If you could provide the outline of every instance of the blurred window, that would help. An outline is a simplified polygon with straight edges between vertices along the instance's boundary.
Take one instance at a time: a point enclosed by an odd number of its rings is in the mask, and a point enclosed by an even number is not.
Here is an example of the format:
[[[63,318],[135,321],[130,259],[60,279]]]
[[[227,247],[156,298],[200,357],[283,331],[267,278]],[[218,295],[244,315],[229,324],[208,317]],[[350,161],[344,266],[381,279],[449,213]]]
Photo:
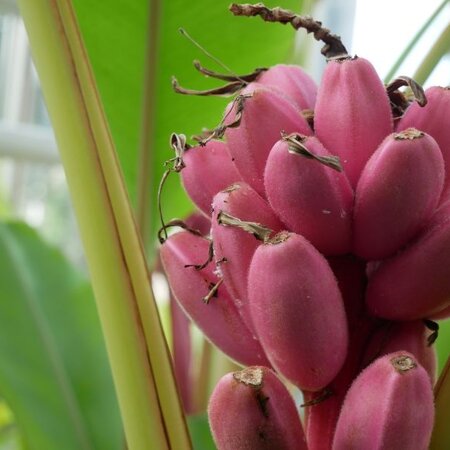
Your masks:
[[[39,86],[38,78],[32,62],[25,29],[14,2],[2,0],[0,5],[0,217],[19,218],[38,229],[45,238],[62,249],[75,262],[82,262],[82,253],[68,194],[64,173],[60,163],[52,130]]]

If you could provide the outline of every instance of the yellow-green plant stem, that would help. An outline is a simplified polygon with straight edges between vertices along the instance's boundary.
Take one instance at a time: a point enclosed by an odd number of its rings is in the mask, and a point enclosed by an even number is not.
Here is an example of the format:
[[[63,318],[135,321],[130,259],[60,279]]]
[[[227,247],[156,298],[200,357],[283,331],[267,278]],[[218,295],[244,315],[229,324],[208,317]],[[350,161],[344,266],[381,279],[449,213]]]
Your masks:
[[[450,420],[450,358],[448,358],[445,366],[435,387],[435,400],[436,412],[435,423],[430,448],[430,450],[441,450],[449,447],[450,439],[450,426],[449,428]]]
[[[203,338],[201,345],[197,372],[195,374],[195,382],[193,392],[193,402],[196,414],[201,414],[205,412],[208,404],[209,398],[217,383],[225,374],[243,369],[242,367],[233,361],[221,351],[207,340]]]
[[[437,17],[448,4],[448,0],[443,0],[441,4],[440,4],[429,18],[417,32],[411,41],[403,51],[392,67],[389,71],[384,80],[388,84],[395,75],[397,71],[420,39],[428,29]]]
[[[104,115],[92,73],[70,0],[19,0],[19,4],[29,36],[33,55],[59,147],[84,245],[117,393],[129,450],[168,449],[182,450],[191,448],[190,441],[175,384],[170,360],[150,286],[145,259],[124,186],[114,147]]]
[[[414,75],[414,78],[418,83],[423,84],[428,78],[443,56],[449,52],[450,52],[450,25],[448,25],[441,34],[432,47],[418,68]]]
[[[206,411],[210,390],[209,385],[212,361],[212,356],[214,349],[212,344],[204,338],[201,344],[201,349],[200,360],[194,386],[193,387],[193,403],[196,413],[203,413]]]

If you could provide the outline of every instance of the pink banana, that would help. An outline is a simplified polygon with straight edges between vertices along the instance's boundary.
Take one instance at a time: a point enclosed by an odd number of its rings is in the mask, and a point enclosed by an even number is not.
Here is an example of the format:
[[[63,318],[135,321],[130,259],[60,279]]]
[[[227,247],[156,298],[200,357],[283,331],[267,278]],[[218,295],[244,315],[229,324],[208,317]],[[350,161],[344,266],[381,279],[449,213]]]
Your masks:
[[[170,306],[173,346],[173,363],[174,373],[185,412],[189,415],[195,413],[195,407],[192,396],[194,385],[194,380],[192,372],[192,367],[193,355],[191,342],[190,325],[190,321],[175,299],[171,295]]]
[[[448,189],[450,181],[450,128],[443,125],[443,118],[446,118],[450,112],[450,87],[443,87],[435,86],[427,89],[425,93],[427,100],[427,104],[423,107],[414,102],[407,110],[397,126],[397,130],[404,130],[410,127],[414,127],[431,135],[437,142],[442,152],[445,164],[446,174],[445,186],[444,191]]]
[[[328,62],[318,90],[314,121],[316,134],[327,150],[341,158],[341,162],[352,186],[356,186],[361,172],[367,161],[385,137],[393,131],[392,117],[389,100],[383,85],[371,63],[363,58],[354,57],[336,60],[332,60]]]
[[[376,260],[385,258],[393,254],[405,245],[424,227],[438,205],[444,182],[445,173],[442,155],[438,146],[433,138],[413,128],[388,136],[372,156],[365,167],[357,184],[353,228],[354,232],[353,241],[354,253],[368,260]]]
[[[377,331],[372,334],[370,341],[366,344],[363,366],[367,366],[377,358],[386,354],[401,351],[405,351],[412,354],[422,367],[426,370],[430,377],[432,384],[434,384],[436,372],[436,352],[434,346],[428,345],[428,338],[431,333],[424,324],[422,320],[402,322],[391,322],[385,323],[378,327]]]
[[[241,96],[227,108],[225,124],[235,121],[237,113],[241,115],[239,126],[226,129],[225,135],[231,156],[243,179],[255,189],[260,195],[265,196],[263,174],[268,155],[272,147],[280,138],[281,132],[297,132],[307,135],[311,135],[312,131],[296,105],[275,90],[252,82],[241,92]],[[238,113],[239,101],[242,106],[242,111]]]
[[[283,226],[265,200],[246,183],[241,182],[233,185],[216,195],[213,202],[212,235],[215,257],[227,286],[237,305],[247,326],[252,327],[248,309],[247,280],[251,260],[256,249],[261,243],[252,235],[238,227],[226,225],[222,217],[224,212],[243,221],[256,222],[276,232],[281,230]]]
[[[211,229],[211,221],[209,216],[208,219],[205,215],[197,211],[190,214],[185,220],[186,225],[190,228],[199,231],[204,237],[209,236]]]
[[[181,172],[181,176],[184,187],[190,198],[202,212],[208,216],[211,214],[211,205],[214,195],[231,184],[242,179],[233,162],[225,142],[211,140],[203,146],[199,146],[188,149],[183,156],[183,161],[185,166]]]
[[[370,276],[366,297],[366,301],[370,312],[376,316],[392,320],[412,320],[432,317],[450,306],[450,202],[440,208],[420,236],[404,250],[397,255],[382,262]]]
[[[308,109],[313,110],[315,104],[317,92],[317,87],[314,81],[301,67],[294,65],[279,64],[269,68],[258,77],[258,83],[278,90],[284,95],[288,96],[301,110]]]
[[[345,396],[352,382],[360,371],[365,346],[376,325],[376,321],[369,317],[365,309],[364,296],[366,282],[365,263],[352,256],[341,256],[327,259],[337,279],[339,287],[343,297],[349,328],[349,345],[346,359],[343,366],[337,375],[326,388],[323,392],[316,393],[304,392],[305,402],[305,414],[306,418],[305,429],[309,450],[329,450],[332,445],[336,425]]]
[[[239,372],[225,375],[218,383],[209,401],[208,414],[212,433],[218,450],[308,450],[297,410],[293,400],[286,388],[271,370],[264,367],[250,367]]]
[[[307,239],[322,253],[328,255],[349,253],[351,245],[351,217],[353,205],[353,191],[344,173],[340,173],[336,170],[336,162],[316,138],[298,135],[289,139],[278,141],[271,150],[266,166],[264,178],[266,191],[270,205],[291,231],[301,234]]]
[[[413,355],[402,351],[386,355],[378,359],[361,373],[352,384],[345,399],[338,421],[333,444],[333,450],[427,450],[430,441],[434,418],[433,393],[429,377],[425,370],[418,364]]]
[[[170,236],[162,245],[160,249],[160,257],[170,285],[174,295],[186,313],[212,342],[231,358],[244,365],[259,364],[269,365],[260,345],[243,321],[234,303],[223,284],[219,286],[207,304],[206,300],[213,286],[217,286],[218,278],[215,272],[215,265],[212,261],[205,267],[199,270],[190,265],[202,265],[207,260],[209,251],[209,240],[188,232],[180,232]]]
[[[334,378],[341,368],[346,357],[348,338],[347,325],[343,303],[334,275],[324,257],[302,236],[292,233],[281,232],[266,243],[258,247],[251,262],[248,283],[248,289],[250,312],[255,329],[268,358],[276,370],[303,390],[317,391],[323,388]]]

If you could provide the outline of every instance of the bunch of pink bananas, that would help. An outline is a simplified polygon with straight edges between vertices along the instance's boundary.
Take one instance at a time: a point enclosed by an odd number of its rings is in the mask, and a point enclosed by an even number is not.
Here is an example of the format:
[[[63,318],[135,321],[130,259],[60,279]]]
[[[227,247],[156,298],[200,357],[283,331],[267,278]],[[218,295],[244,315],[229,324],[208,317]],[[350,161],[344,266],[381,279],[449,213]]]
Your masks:
[[[244,77],[228,77],[229,85],[238,86],[236,98],[228,105],[222,123],[196,147],[186,146],[180,136],[173,140],[183,183],[191,199],[210,221],[206,235],[192,226],[165,239],[159,253],[173,293],[186,313],[221,350],[247,368],[222,378],[210,399],[209,418],[216,445],[220,450],[261,449],[411,449],[423,450],[428,447],[433,425],[433,385],[435,378],[435,353],[432,345],[434,320],[450,317],[450,127],[442,125],[450,111],[450,89],[433,86],[424,93],[418,85],[405,77],[385,87],[368,60],[343,54],[329,59],[319,88],[300,67],[281,65]],[[303,391],[305,416],[303,426],[285,380]],[[411,99],[397,89],[407,82],[417,97]]]

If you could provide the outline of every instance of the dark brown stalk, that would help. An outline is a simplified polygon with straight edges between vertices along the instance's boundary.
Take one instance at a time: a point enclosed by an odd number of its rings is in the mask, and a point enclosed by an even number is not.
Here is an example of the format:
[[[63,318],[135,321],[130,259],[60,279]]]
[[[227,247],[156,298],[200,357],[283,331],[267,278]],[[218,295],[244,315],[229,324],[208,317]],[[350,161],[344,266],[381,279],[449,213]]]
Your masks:
[[[163,243],[167,238],[166,224],[164,223],[161,198],[162,198],[162,191],[166,181],[171,172],[179,173],[185,166],[183,159],[183,155],[186,150],[190,148],[189,144],[187,144],[185,135],[181,134],[172,133],[170,140],[170,144],[175,152],[175,157],[165,162],[165,165],[172,163],[172,167],[168,168],[164,173],[160,182],[157,195],[158,209],[161,223],[161,227],[158,232],[158,236],[161,243]],[[160,235],[164,231],[164,238]]]
[[[217,297],[218,293],[218,290],[220,286],[223,282],[223,278],[221,278],[217,283],[213,284],[211,284],[209,293],[204,297],[203,296],[202,300],[205,304],[209,304],[210,300],[214,297]]]
[[[201,270],[203,269],[213,260],[214,256],[213,244],[212,239],[209,244],[208,252],[208,256],[204,263],[200,264],[188,264],[184,266],[185,268],[194,267],[196,271],[197,270]]]
[[[202,233],[198,230],[190,227],[183,221],[179,219],[173,219],[163,225],[158,231],[158,238],[160,243],[164,243],[164,242],[167,238],[167,233],[165,237],[166,238],[162,237],[162,233],[165,232],[166,234],[166,230],[173,227],[179,227],[197,236],[199,236],[204,237]]]
[[[184,88],[180,86],[176,78],[172,76],[172,85],[173,89],[176,93],[185,95],[208,96],[229,96],[234,94],[240,90],[245,87],[246,83],[241,81],[234,81],[227,84],[219,87],[206,90],[196,90]]]
[[[339,36],[332,34],[329,29],[323,27],[321,22],[315,20],[309,16],[304,16],[298,15],[290,11],[278,7],[274,8],[267,8],[263,3],[253,4],[239,4],[233,3],[230,7],[230,11],[237,16],[245,16],[249,17],[256,16],[260,16],[264,21],[271,22],[277,22],[283,24],[291,24],[293,28],[297,30],[301,28],[305,29],[309,33],[313,33],[315,39],[325,43],[320,52],[328,59],[339,59],[348,58],[348,53]]]
[[[242,119],[242,115],[244,108],[245,100],[251,97],[251,94],[246,94],[244,95],[239,95],[233,100],[233,104],[227,114],[222,120],[220,124],[208,135],[202,139],[198,141],[200,145],[206,145],[206,143],[213,139],[222,139],[227,128],[235,128],[239,126]],[[235,109],[235,115],[233,120],[230,123],[226,124],[224,123],[228,116]]]

